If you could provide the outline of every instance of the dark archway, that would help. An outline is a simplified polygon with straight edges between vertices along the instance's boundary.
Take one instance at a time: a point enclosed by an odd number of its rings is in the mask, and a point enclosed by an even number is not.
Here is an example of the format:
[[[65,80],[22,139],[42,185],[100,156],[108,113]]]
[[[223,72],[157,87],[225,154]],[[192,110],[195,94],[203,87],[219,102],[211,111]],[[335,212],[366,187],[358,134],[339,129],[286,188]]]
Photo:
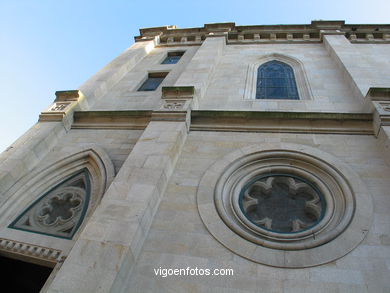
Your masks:
[[[42,288],[47,280],[52,271],[52,268],[47,267],[1,256],[0,257],[0,266],[2,273],[2,284],[3,288],[10,288],[8,292],[19,293],[39,293]]]

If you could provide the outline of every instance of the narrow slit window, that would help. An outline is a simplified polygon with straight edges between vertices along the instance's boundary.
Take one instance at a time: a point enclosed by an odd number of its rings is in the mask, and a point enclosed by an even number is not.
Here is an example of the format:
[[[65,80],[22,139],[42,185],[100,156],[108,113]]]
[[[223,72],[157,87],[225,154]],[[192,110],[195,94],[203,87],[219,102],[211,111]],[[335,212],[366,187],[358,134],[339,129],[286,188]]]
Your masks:
[[[139,91],[153,91],[157,89],[167,75],[169,73],[165,72],[160,72],[162,73],[149,73],[147,78],[138,90]]]
[[[291,66],[285,63],[275,60],[262,64],[258,69],[256,92],[256,99],[287,99],[298,100],[299,96],[297,88],[295,79],[294,72]]]
[[[167,56],[163,61],[161,64],[174,64],[178,63],[178,62],[183,55],[184,53],[184,51],[176,51],[174,52],[168,52]]]

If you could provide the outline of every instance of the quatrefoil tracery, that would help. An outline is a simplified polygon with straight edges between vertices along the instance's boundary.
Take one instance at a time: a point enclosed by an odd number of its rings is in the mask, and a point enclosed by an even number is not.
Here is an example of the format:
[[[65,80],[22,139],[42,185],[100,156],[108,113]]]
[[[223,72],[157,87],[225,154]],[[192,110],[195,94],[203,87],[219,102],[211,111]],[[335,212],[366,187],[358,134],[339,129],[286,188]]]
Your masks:
[[[37,217],[40,223],[46,226],[59,226],[64,224],[73,218],[77,212],[80,208],[83,201],[79,194],[83,194],[83,190],[79,189],[79,193],[76,193],[72,190],[68,190],[58,193],[54,196],[49,199],[47,203],[45,203],[37,214]],[[73,189],[77,189],[74,186]]]

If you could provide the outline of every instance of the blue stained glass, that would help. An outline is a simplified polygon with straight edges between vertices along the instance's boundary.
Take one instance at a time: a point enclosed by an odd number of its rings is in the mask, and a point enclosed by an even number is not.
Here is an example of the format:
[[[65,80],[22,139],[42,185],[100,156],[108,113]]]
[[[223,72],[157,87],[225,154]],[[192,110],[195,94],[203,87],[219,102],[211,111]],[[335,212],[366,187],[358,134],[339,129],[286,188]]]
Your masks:
[[[167,56],[161,64],[175,64],[180,60],[181,56]]]
[[[157,89],[157,88],[161,83],[164,79],[164,77],[149,77],[141,86],[138,90],[139,91],[153,91]]]
[[[258,68],[257,85],[256,94],[256,99],[299,99],[299,97],[294,74],[293,69],[289,65],[279,61],[274,60],[266,63],[262,65]]]

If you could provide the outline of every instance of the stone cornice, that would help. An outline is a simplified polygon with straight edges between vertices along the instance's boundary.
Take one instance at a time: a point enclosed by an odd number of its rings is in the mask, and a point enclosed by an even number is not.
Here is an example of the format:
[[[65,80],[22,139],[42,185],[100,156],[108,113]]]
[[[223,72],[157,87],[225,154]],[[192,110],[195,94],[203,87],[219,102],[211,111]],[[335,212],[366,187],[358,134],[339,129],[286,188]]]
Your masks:
[[[316,133],[339,134],[357,134],[370,135],[374,134],[372,123],[373,118],[372,114],[362,113],[335,113],[313,112],[267,112],[233,111],[206,111],[198,110],[192,112],[190,130],[205,131],[218,131],[261,132],[300,133]]]
[[[72,128],[95,129],[144,129],[150,121],[189,121],[190,130],[203,131],[225,131],[258,132],[301,133],[357,134],[373,135],[373,115],[369,113],[339,113],[305,112],[233,111],[209,111],[197,110],[187,111],[188,104],[190,100],[185,99],[181,100],[176,99],[170,102],[172,107],[164,107],[165,103],[161,109],[154,111],[89,111],[75,112],[75,117]]]
[[[133,130],[145,129],[151,119],[152,111],[145,110],[145,111],[140,110],[140,111],[134,110],[136,111],[82,111],[74,113],[74,121],[71,127],[73,129],[135,129]]]
[[[135,37],[136,42],[152,39],[158,36],[161,46],[199,45],[208,37],[224,36],[229,44],[275,43],[315,43],[321,42],[321,32],[325,32],[335,31],[339,34],[344,34],[352,43],[390,43],[390,24],[347,24],[343,21],[321,21],[312,21],[311,24],[293,25],[260,25],[238,26],[231,22],[227,23],[222,23],[206,24],[202,27],[196,28],[187,28],[181,29],[174,26],[147,28],[140,29],[140,36]]]

